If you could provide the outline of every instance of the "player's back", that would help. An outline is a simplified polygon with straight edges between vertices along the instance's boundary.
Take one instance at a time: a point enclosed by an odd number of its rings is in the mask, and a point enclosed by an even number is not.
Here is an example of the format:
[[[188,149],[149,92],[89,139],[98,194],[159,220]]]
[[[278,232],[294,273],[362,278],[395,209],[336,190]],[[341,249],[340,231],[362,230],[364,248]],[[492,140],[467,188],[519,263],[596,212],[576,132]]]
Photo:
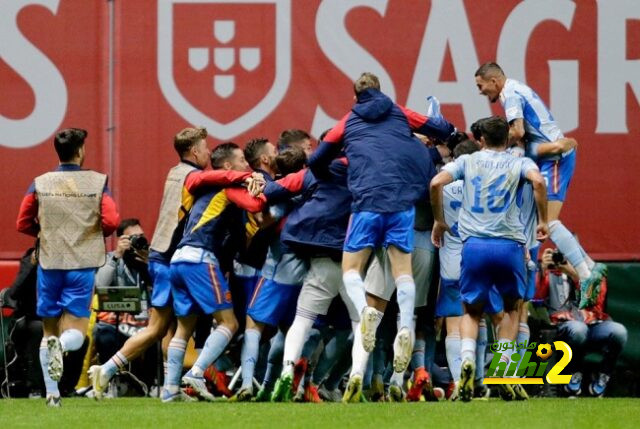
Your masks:
[[[444,238],[444,245],[440,249],[439,253],[440,263],[440,274],[442,278],[450,280],[457,280],[460,276],[460,266],[462,246],[462,241],[458,233],[458,222],[460,210],[462,205],[463,189],[463,180],[458,180],[445,186],[443,190],[443,197],[445,221],[451,229],[451,233],[445,231]]]
[[[551,142],[555,141],[563,137],[563,133],[549,110],[542,100],[535,91],[525,84],[513,79],[507,79],[503,89],[500,95],[500,101],[504,108],[506,117],[508,122],[521,118],[524,120],[525,136],[527,156],[533,159],[537,159],[537,153],[536,148],[540,143]]]
[[[455,180],[464,179],[462,207],[460,213],[458,231],[463,241],[470,237],[491,238],[506,238],[522,243],[526,242],[520,215],[520,209],[516,203],[517,194],[524,181],[525,174],[531,169],[538,169],[529,158],[517,158],[503,151],[485,150],[468,155],[463,155],[454,162],[446,165],[444,169],[450,173]]]
[[[370,91],[360,95],[358,100],[346,122],[344,132],[345,152],[349,162],[349,186],[354,196],[353,211],[394,212],[410,209],[420,198],[427,198],[427,185],[436,173],[428,151],[420,141],[413,136],[407,117],[400,108],[385,95],[378,91]]]

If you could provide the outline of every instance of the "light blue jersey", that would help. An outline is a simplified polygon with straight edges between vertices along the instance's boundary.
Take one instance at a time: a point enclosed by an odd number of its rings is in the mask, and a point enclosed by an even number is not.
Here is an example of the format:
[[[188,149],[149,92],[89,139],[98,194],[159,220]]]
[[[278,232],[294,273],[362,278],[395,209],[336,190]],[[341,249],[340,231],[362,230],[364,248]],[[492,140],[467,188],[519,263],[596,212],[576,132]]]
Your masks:
[[[522,188],[518,202],[521,212],[521,221],[523,223],[527,249],[532,249],[540,245],[536,238],[537,216],[537,209],[533,191],[533,187],[530,182],[525,182]],[[524,150],[518,147],[514,147],[507,150],[507,152],[516,157],[524,157]]]
[[[517,158],[503,151],[496,151],[487,149],[468,155],[464,155],[443,167],[455,180],[463,180],[463,200],[458,225],[458,232],[462,240],[466,241],[469,237],[488,238],[503,238],[525,243],[524,227],[520,218],[520,209],[516,202],[517,194],[528,172],[539,169],[533,161],[527,158]]]
[[[563,134],[549,110],[537,94],[528,86],[518,81],[511,79],[507,79],[499,97],[502,105],[504,109],[506,118],[509,123],[516,119],[523,119],[525,132],[526,152],[526,156],[537,161],[538,159],[537,149],[539,144],[549,142],[553,142],[563,137]],[[569,151],[563,155],[556,155],[544,157],[545,160],[550,160],[559,159],[573,151]]]
[[[460,276],[460,267],[462,248],[463,243],[457,231],[458,227],[458,219],[463,196],[463,181],[459,180],[445,186],[443,190],[444,215],[446,224],[451,228],[453,235],[445,231],[444,238],[444,245],[439,249],[440,267],[440,274],[441,278],[449,280],[458,280]]]

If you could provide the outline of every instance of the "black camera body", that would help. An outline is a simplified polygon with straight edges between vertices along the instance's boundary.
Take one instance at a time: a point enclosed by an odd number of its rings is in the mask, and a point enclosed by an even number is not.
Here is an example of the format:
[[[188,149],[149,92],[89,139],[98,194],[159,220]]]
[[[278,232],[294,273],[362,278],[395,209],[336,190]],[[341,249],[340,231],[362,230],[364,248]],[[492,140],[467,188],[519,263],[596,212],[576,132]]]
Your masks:
[[[149,243],[147,239],[144,235],[136,234],[129,237],[130,240],[131,248],[138,251],[144,250],[148,250],[149,248]]]
[[[556,266],[562,265],[567,263],[567,262],[563,254],[558,249],[554,249],[551,256],[552,258],[553,264]]]

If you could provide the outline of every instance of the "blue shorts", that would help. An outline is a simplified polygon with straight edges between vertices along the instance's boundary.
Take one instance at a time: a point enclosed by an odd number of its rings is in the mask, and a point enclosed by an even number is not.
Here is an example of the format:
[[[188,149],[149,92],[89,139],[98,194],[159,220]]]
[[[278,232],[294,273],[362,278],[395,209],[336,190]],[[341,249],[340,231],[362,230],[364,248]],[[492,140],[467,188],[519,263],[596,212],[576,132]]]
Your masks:
[[[539,246],[529,249],[529,252],[531,260],[536,263],[536,269],[531,270],[527,266],[527,282],[525,292],[523,298],[525,302],[530,301],[535,294],[535,287],[537,268],[537,262],[538,256]]]
[[[559,201],[563,202],[566,198],[567,191],[576,166],[576,153],[575,149],[572,153],[558,160],[540,160],[538,163],[541,173],[545,180],[547,187],[547,195],[548,201]]]
[[[245,276],[234,274],[232,274],[230,280],[230,287],[234,306],[237,316],[246,316],[247,307],[255,289],[256,285],[260,279],[260,276]]]
[[[219,311],[232,308],[231,294],[226,280],[216,265],[208,263],[175,262],[170,265],[174,313],[179,317],[183,317],[193,314],[212,314]]]
[[[38,266],[37,271],[37,315],[43,318],[55,318],[66,312],[78,318],[89,318],[91,311],[91,303],[93,295],[96,269],[92,268],[72,270],[44,269]]]
[[[290,285],[279,283],[271,279],[265,279],[263,276],[257,283],[252,297],[248,306],[247,313],[254,321],[274,326],[291,326],[296,313],[297,301],[302,285]]]
[[[523,298],[526,284],[525,267],[525,245],[512,240],[500,238],[484,238],[470,237],[463,244],[461,266],[460,289],[463,302],[467,304],[475,304],[489,301],[489,295],[491,288],[495,286],[501,297],[509,297],[514,299]]]
[[[170,264],[154,260],[149,260],[148,269],[153,284],[151,299],[151,306],[158,308],[166,307],[172,305],[171,285]]]
[[[352,213],[350,218],[344,246],[344,251],[354,253],[367,248],[377,248],[382,247],[386,248],[391,245],[407,253],[411,253],[413,249],[414,231],[415,208],[412,208],[405,211],[389,213],[378,213],[365,211]]]
[[[440,287],[437,299],[435,313],[436,317],[458,317],[464,315],[464,310],[460,290],[459,282],[456,280],[450,280],[441,278],[440,283]],[[493,314],[500,313],[503,309],[503,300],[495,287],[492,287],[489,293],[489,300],[485,303],[484,312],[488,314]]]

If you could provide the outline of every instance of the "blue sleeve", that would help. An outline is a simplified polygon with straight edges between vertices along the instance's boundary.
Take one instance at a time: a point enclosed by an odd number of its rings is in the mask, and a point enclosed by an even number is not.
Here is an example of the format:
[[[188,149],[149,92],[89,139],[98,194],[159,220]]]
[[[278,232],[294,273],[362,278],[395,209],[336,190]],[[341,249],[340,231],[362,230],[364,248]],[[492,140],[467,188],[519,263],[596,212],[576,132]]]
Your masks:
[[[340,155],[342,144],[336,143],[329,143],[325,141],[321,141],[315,151],[310,157],[308,161],[308,166],[316,177],[328,177],[329,173],[328,168],[332,160]]]
[[[437,116],[428,119],[425,123],[416,130],[418,133],[423,134],[430,137],[434,137],[442,141],[446,141],[456,130],[454,126],[449,122],[441,116]]]

